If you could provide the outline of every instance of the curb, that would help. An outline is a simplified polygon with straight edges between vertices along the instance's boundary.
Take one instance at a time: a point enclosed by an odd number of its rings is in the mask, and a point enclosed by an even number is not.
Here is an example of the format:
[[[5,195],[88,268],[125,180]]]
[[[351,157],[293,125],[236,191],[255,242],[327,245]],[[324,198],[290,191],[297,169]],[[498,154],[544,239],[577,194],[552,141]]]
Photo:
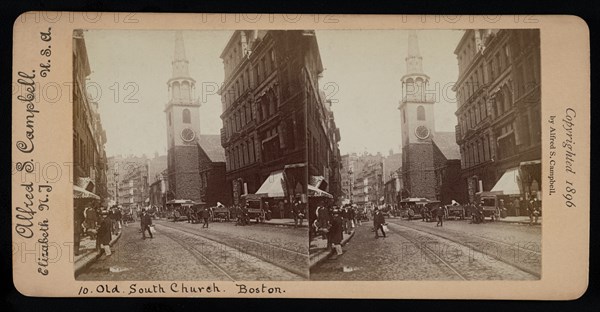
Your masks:
[[[97,251],[91,251],[87,253],[80,259],[81,260],[75,262],[74,267],[75,265],[74,274],[76,276],[77,276],[94,262],[101,257],[102,254]],[[118,241],[122,234],[122,229],[117,236],[113,238],[109,244],[109,246],[112,246]]]
[[[500,220],[496,220],[493,222],[499,222],[512,224],[516,224],[529,225],[529,221],[512,221],[502,220],[498,219]],[[541,226],[541,222],[539,220],[538,222],[533,224],[532,226]]]
[[[272,223],[265,222],[262,224],[273,226],[279,226],[290,227],[294,227],[294,224],[284,223],[286,224]],[[297,226],[297,228],[308,228],[308,225],[304,224],[302,225]]]
[[[334,249],[330,249],[332,250],[327,250],[321,251],[310,258],[309,261],[310,262],[309,269],[311,269],[315,267],[333,255],[334,251]],[[356,231],[352,231],[350,235],[346,238],[342,240],[341,245],[342,246],[346,245],[354,235]],[[317,259],[313,261],[312,259]]]

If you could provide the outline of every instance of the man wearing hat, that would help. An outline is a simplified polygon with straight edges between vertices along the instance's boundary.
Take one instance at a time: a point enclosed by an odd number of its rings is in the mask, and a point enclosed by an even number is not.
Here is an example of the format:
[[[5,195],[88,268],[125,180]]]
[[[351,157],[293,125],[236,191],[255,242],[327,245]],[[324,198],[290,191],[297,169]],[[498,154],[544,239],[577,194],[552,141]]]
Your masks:
[[[378,237],[378,232],[380,229],[382,233],[384,238],[387,237],[383,228],[383,224],[385,224],[385,220],[383,215],[380,210],[376,207],[375,206],[374,213],[374,220],[373,220],[375,231],[375,236],[376,240],[379,236]]]
[[[142,212],[141,222],[142,224],[142,231],[143,239],[146,239],[145,232],[147,231],[151,239],[153,236],[150,226],[152,225],[152,219],[150,215],[146,210],[147,209],[143,209]]]
[[[108,211],[101,211],[101,219],[99,228],[97,232],[97,247],[104,249],[106,256],[110,256],[112,253],[110,247],[110,243],[112,239],[112,220],[108,216]]]

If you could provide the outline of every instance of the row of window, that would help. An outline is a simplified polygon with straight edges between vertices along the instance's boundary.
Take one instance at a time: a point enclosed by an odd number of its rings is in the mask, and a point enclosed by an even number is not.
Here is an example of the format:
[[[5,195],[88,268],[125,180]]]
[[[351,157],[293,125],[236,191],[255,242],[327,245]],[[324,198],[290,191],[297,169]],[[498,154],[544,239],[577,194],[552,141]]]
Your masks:
[[[483,162],[491,160],[493,157],[492,143],[491,139],[489,135],[485,135],[477,139],[470,143],[461,146],[461,160],[463,168],[468,168],[479,164]]]
[[[226,156],[226,170],[229,171],[238,169],[254,163],[257,159],[256,155],[257,155],[255,150],[254,137],[251,137],[246,140],[232,147],[227,148],[225,152]]]
[[[223,110],[227,110],[242,94],[248,90],[256,87],[270,75],[276,68],[275,51],[271,49],[267,54],[261,57],[251,69],[250,64],[235,80],[235,82],[231,83],[228,89],[223,92],[222,100],[224,105]]]
[[[240,131],[249,123],[254,120],[259,123],[269,118],[278,112],[278,98],[274,89],[270,89],[267,93],[256,102],[256,114],[252,107],[252,103],[248,102],[243,104],[234,112],[230,116],[230,117],[224,120],[224,125],[227,138]]]

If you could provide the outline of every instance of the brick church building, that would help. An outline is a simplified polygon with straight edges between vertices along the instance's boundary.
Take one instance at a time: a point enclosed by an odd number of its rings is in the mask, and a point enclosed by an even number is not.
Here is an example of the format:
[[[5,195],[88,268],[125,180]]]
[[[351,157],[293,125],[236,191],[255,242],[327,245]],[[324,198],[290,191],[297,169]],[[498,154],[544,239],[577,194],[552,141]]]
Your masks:
[[[466,196],[460,178],[460,152],[455,140],[455,132],[436,132],[434,110],[435,98],[426,92],[430,77],[423,72],[421,55],[419,49],[417,34],[415,30],[411,30],[408,37],[408,54],[406,58],[406,73],[402,78],[402,99],[399,106],[401,114],[402,144],[402,175],[403,187],[410,197],[426,198],[432,200],[439,200],[444,204],[449,203],[453,200],[464,201]]]
[[[220,135],[200,135],[200,103],[195,95],[195,81],[189,73],[182,32],[177,30],[175,40],[175,49],[172,64],[172,78],[168,80],[169,100],[164,111],[166,115],[168,148],[167,173],[169,189],[167,195],[168,200],[175,199],[192,200],[196,202],[203,202],[213,206],[220,202],[226,205],[230,204],[231,195],[225,185],[225,158],[224,151],[220,145]]]

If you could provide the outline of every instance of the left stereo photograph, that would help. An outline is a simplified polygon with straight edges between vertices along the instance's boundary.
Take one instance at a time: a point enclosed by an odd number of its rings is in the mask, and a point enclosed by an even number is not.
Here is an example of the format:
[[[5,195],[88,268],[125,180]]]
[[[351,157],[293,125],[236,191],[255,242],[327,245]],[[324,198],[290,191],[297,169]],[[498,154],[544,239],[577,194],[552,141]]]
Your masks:
[[[308,223],[307,219],[308,189],[306,134],[306,92],[322,95],[314,86],[322,69],[314,31],[246,30],[193,31],[177,30],[107,30],[77,29],[73,32],[73,172],[74,274],[76,280],[101,281],[209,280],[214,281],[309,280]]]

